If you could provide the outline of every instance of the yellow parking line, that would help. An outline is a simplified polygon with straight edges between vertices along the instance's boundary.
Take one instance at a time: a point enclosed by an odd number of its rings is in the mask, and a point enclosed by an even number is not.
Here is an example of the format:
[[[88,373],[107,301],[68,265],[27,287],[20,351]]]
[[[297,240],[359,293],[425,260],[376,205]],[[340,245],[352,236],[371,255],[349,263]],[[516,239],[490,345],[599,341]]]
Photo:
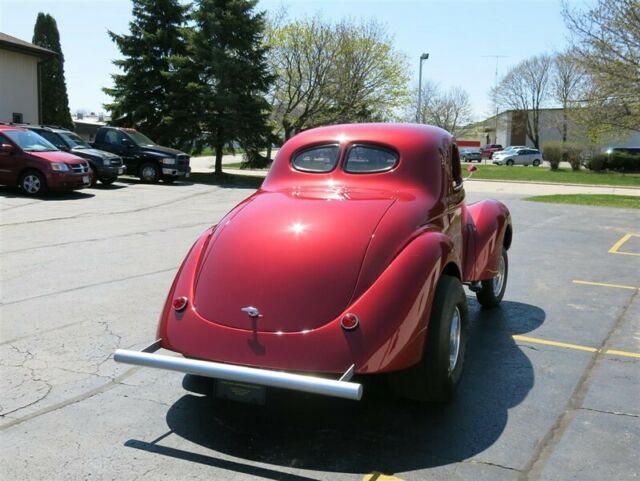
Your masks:
[[[614,254],[640,256],[640,253],[628,252],[624,252],[619,251],[620,247],[632,237],[640,237],[640,234],[627,233],[611,247],[608,252]]]
[[[609,349],[604,352],[607,354],[617,356],[629,357],[636,358],[640,358],[640,353],[636,353]]]
[[[574,344],[561,342],[542,339],[519,335],[513,335],[513,340],[529,343],[546,345],[565,348],[590,352],[596,352],[599,350],[592,347]]]
[[[516,341],[520,341],[525,343],[545,345],[575,350],[590,352],[603,352],[608,355],[635,358],[640,358],[640,353],[636,353],[632,352],[609,349],[602,350],[594,347],[562,342],[520,335],[513,335],[512,338]]]
[[[625,289],[636,290],[640,289],[639,287],[632,286],[628,285],[613,284],[597,282],[578,280],[571,281],[576,284],[587,285],[615,288]]]
[[[402,479],[394,476],[386,475],[378,472],[374,472],[372,473],[364,476],[363,481],[403,481]]]

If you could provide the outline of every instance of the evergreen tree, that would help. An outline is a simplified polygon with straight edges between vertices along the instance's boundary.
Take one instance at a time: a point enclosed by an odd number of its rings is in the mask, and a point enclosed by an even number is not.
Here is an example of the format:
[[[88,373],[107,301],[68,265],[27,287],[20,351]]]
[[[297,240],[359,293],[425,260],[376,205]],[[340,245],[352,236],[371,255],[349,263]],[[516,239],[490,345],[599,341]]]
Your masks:
[[[254,150],[267,144],[271,134],[268,122],[269,106],[264,97],[273,79],[268,72],[266,57],[267,51],[263,41],[265,24],[264,13],[254,13],[257,0],[197,0],[197,8],[193,15],[195,26],[190,42],[189,62],[185,68],[196,80],[189,83],[199,109],[198,116],[203,135],[201,140],[215,149],[215,173],[221,175],[223,148],[236,142]]]
[[[70,113],[64,73],[64,57],[61,49],[60,38],[55,19],[51,15],[40,12],[37,17],[32,43],[57,53],[58,55],[42,62],[40,68],[42,123],[57,125],[73,129],[73,125]]]
[[[124,58],[113,62],[124,73],[112,75],[115,87],[102,90],[114,98],[113,102],[104,106],[111,112],[113,124],[138,129],[160,144],[182,148],[189,148],[193,138],[190,131],[194,123],[188,92],[178,69],[179,64],[186,54],[186,31],[185,24],[189,6],[181,5],[178,0],[133,0],[133,19],[130,23],[130,33],[122,36],[109,31],[110,38],[116,43]]]

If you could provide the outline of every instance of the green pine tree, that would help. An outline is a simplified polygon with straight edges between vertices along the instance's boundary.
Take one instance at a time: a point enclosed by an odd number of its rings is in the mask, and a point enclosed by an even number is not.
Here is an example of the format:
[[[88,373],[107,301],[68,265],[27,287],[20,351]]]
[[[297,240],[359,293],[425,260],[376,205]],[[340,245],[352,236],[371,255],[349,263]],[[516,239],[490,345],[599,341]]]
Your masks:
[[[264,13],[254,12],[258,0],[196,0],[197,7],[193,15],[195,29],[190,39],[189,65],[184,67],[197,79],[189,84],[198,107],[198,117],[201,122],[202,140],[215,150],[215,174],[221,174],[223,150],[225,146],[233,146],[235,142],[252,149],[265,146],[270,138],[270,130],[268,122],[269,105],[264,97],[273,79],[268,70],[266,59],[267,52],[263,39],[265,24]]]
[[[40,67],[42,122],[46,124],[57,125],[73,129],[74,125],[71,118],[64,74],[64,57],[61,49],[60,38],[55,19],[51,15],[40,12],[37,17],[32,43],[56,52],[58,55],[43,62]]]
[[[113,124],[138,129],[160,144],[180,148],[189,148],[193,138],[192,129],[194,122],[189,93],[177,66],[186,55],[186,22],[189,6],[180,4],[179,0],[133,0],[133,19],[130,23],[130,34],[119,35],[109,31],[110,38],[116,43],[124,58],[113,62],[124,73],[112,75],[114,86],[102,90],[114,98],[113,102],[104,106],[111,112]]]

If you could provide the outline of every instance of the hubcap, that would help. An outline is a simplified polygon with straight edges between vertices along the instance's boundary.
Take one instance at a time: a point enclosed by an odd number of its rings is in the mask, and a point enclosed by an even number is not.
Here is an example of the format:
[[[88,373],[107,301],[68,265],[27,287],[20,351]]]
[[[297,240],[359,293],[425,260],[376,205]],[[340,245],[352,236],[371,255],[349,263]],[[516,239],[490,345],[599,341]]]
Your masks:
[[[28,193],[33,194],[37,193],[41,189],[41,184],[40,180],[36,175],[30,174],[25,177],[22,184],[23,189]]]
[[[498,297],[501,293],[504,282],[505,264],[504,258],[502,255],[500,258],[497,275],[493,278],[493,290],[494,296]]]
[[[459,308],[456,306],[452,317],[450,333],[449,362],[448,371],[450,375],[454,370],[458,362],[460,348],[461,328],[461,322]]]
[[[152,167],[145,167],[142,172],[142,175],[145,180],[153,180],[155,177],[155,169]]]

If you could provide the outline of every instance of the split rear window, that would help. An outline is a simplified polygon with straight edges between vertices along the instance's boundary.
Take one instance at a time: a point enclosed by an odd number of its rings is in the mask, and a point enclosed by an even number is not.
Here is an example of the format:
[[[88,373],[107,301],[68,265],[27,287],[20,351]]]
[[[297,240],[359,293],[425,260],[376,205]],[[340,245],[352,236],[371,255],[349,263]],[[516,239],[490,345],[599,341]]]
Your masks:
[[[293,166],[298,170],[306,172],[326,173],[333,170],[337,162],[340,150],[339,145],[324,145],[303,150],[294,155],[292,162]]]
[[[344,163],[344,170],[349,173],[371,173],[384,172],[393,169],[398,163],[398,154],[392,150],[372,145],[354,145],[348,149]],[[303,150],[295,154],[292,159],[292,164],[295,169],[306,172],[325,173],[332,171],[338,162],[340,151],[340,145],[322,145]]]
[[[372,173],[388,171],[394,168],[398,161],[398,153],[381,147],[365,145],[355,145],[349,149],[345,163],[345,171],[351,173]]]

